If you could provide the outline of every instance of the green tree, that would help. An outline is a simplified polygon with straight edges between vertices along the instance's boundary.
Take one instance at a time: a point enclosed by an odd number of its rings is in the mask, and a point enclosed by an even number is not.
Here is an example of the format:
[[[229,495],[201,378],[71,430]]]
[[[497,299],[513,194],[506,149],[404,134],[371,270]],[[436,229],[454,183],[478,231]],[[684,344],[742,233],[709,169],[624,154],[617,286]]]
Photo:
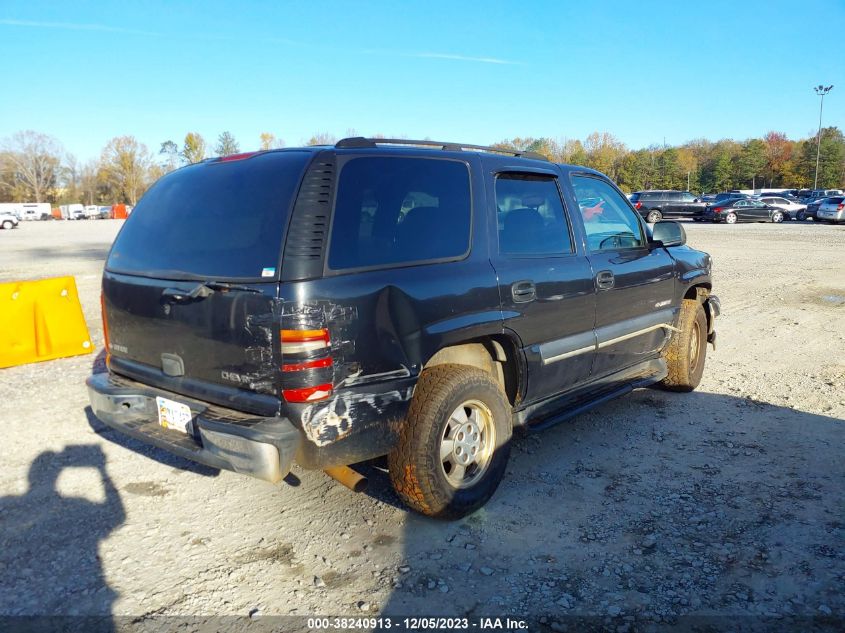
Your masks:
[[[587,156],[586,165],[609,176],[615,182],[618,178],[621,160],[627,150],[624,144],[607,132],[594,132],[587,137],[584,144]]]
[[[206,158],[206,143],[202,136],[198,133],[190,132],[185,136],[184,145],[182,152],[182,156],[188,164],[192,164],[200,162]]]
[[[821,129],[821,140],[819,146],[815,137],[802,142],[800,167],[810,185],[815,181],[816,161],[816,153],[818,147],[818,188],[837,188],[845,184],[845,139],[841,130],[837,127],[830,127]]]
[[[165,163],[162,166],[163,173],[168,173],[178,168],[184,164],[184,159],[178,145],[171,139],[161,143],[159,154],[164,156]]]
[[[124,136],[111,139],[102,152],[100,161],[99,180],[108,187],[112,201],[128,203],[134,206],[148,185],[149,171],[152,164],[152,157],[147,147],[132,136]]]
[[[740,152],[737,157],[736,172],[735,176],[737,180],[748,187],[755,188],[759,185],[763,184],[766,167],[766,145],[761,139],[750,139],[744,143]]]
[[[240,153],[240,147],[238,143],[230,132],[225,131],[219,135],[217,144],[215,147],[215,151],[218,156],[227,156]]]

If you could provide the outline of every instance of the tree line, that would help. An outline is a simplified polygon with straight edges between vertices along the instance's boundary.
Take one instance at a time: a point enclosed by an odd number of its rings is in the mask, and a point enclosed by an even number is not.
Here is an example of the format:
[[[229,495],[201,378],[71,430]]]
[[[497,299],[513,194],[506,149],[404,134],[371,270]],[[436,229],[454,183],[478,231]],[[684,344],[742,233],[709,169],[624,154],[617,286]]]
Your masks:
[[[792,141],[783,133],[772,131],[762,137],[742,141],[697,139],[678,146],[658,145],[632,150],[608,132],[590,134],[586,139],[514,138],[494,144],[496,148],[536,152],[553,161],[583,165],[605,173],[625,191],[652,189],[674,189],[707,192],[755,188],[806,188],[815,185],[817,136]],[[212,146],[197,132],[188,132],[182,141],[165,140],[155,152],[132,136],[117,136],[108,142],[97,159],[82,163],[53,137],[27,129],[17,133],[0,143],[0,202],[47,202],[58,204],[81,202],[91,204],[122,202],[134,205],[150,185],[163,175],[182,166],[216,156],[226,156],[241,152],[240,144],[229,131],[223,131]],[[845,137],[838,127],[823,128],[819,147],[818,184],[820,188],[841,187],[845,181]],[[266,131],[259,136],[258,148],[264,150],[284,147],[284,140]],[[333,144],[338,139],[327,132],[311,136],[306,145]],[[356,135],[351,129],[346,136]]]

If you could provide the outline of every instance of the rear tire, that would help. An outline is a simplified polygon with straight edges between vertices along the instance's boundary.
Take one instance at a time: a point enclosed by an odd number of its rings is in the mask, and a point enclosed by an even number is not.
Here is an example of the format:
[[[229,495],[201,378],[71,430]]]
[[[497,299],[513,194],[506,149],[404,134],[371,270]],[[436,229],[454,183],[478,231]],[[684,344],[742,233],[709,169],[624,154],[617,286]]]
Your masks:
[[[446,364],[433,367],[422,372],[397,444],[388,456],[388,468],[394,489],[406,504],[421,514],[444,519],[457,519],[475,511],[487,502],[499,485],[508,461],[512,428],[510,405],[498,384],[487,372],[463,365]]]
[[[734,224],[736,223],[738,218],[737,217],[736,213],[732,212],[729,212],[729,213],[725,215],[725,222],[728,224]]]
[[[795,219],[798,221],[804,221],[807,219],[804,211],[798,211],[796,214]]]
[[[13,224],[11,221],[4,221],[2,224],[2,228],[7,230],[12,229],[14,225]]]
[[[688,392],[694,390],[700,383],[703,373],[706,357],[707,333],[707,321],[703,306],[696,299],[685,299],[682,303],[678,326],[681,331],[674,333],[662,356],[667,363],[668,375],[659,385],[663,388],[671,391]]]
[[[663,217],[661,211],[654,209],[647,214],[646,219],[647,223],[653,224],[660,221]]]
[[[776,211],[772,213],[771,220],[774,223],[782,223],[784,220],[784,216],[783,212],[777,211]]]

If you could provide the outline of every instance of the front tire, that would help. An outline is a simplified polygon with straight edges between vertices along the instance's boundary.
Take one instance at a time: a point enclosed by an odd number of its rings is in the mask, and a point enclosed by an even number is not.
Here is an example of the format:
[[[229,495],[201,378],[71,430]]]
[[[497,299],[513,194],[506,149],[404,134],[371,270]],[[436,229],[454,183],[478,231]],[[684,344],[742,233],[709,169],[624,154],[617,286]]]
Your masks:
[[[391,481],[397,493],[408,506],[425,515],[445,519],[457,519],[475,511],[487,502],[499,485],[508,461],[512,428],[510,406],[499,385],[487,372],[463,365],[447,364],[433,367],[422,372],[396,447],[388,456],[388,465]]]
[[[804,221],[807,219],[806,216],[805,211],[802,210],[797,212],[795,217],[797,221]]]
[[[8,230],[13,228],[13,223],[9,221],[4,221],[2,224],[2,228]]]
[[[703,373],[706,357],[707,333],[707,321],[703,306],[697,299],[685,299],[682,303],[678,326],[681,332],[675,332],[663,355],[667,365],[668,375],[659,385],[664,388],[671,391],[688,392],[694,390],[700,383]]]

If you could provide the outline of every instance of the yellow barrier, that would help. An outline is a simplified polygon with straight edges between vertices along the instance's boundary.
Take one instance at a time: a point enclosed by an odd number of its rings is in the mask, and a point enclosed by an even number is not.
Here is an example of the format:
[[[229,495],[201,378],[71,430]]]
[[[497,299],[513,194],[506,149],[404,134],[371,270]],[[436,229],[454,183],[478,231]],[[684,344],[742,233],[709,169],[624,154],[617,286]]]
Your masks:
[[[36,281],[0,283],[0,368],[93,352],[93,347],[80,305],[74,277],[61,277]]]

